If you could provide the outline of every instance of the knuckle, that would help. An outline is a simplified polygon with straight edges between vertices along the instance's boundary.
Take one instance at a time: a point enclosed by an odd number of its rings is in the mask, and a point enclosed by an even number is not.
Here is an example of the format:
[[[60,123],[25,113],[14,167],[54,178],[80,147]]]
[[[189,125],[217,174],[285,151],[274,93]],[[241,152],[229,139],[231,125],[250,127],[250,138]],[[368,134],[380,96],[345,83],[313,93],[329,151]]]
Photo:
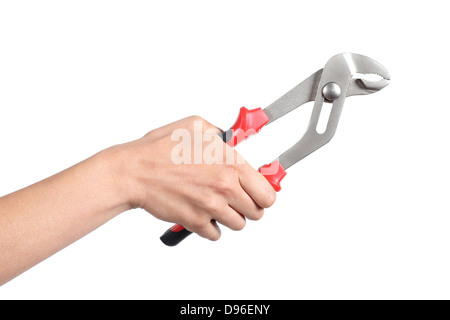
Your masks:
[[[198,121],[203,122],[204,120],[203,118],[197,115],[194,115],[190,116],[186,118],[189,122],[193,122]]]
[[[205,223],[205,227],[202,231],[202,234],[199,234],[203,237],[208,239],[212,241],[218,241],[221,236],[221,232],[215,221],[209,221],[206,225]]]
[[[200,124],[201,126],[196,128],[203,130],[203,132],[210,129],[216,129],[216,127],[200,116],[196,115],[193,115],[186,118],[186,119],[189,124],[190,128],[193,129],[195,124]]]
[[[246,221],[245,219],[241,219],[239,222],[234,225],[232,229],[236,231],[240,231],[240,230],[244,229],[245,225],[246,225]]]
[[[205,227],[205,222],[203,218],[198,216],[191,218],[188,224],[190,228],[193,231],[197,233],[202,231]]]
[[[209,198],[208,196],[204,203],[204,209],[208,214],[213,215],[219,211],[221,206],[221,202],[219,200],[217,196],[210,196]]]
[[[256,221],[261,219],[262,218],[264,214],[264,209],[262,208],[257,209],[252,215],[251,218],[252,220],[256,220]]]
[[[269,188],[264,197],[262,198],[261,202],[261,206],[264,208],[268,208],[272,206],[275,203],[276,197],[277,196],[275,191],[273,188]]]
[[[203,128],[203,124],[205,121],[202,117],[195,115],[185,118],[185,128],[191,131],[197,130],[195,129],[198,128],[198,124],[201,124]]]
[[[233,189],[234,182],[231,176],[229,175],[225,172],[226,173],[223,173],[215,179],[214,183],[214,187],[217,193],[228,195],[233,192],[234,187]]]
[[[228,161],[228,159],[225,159],[224,163],[221,166],[221,172],[223,176],[228,177],[234,177],[232,178],[238,177],[239,168],[235,161]]]
[[[221,199],[220,198],[217,194],[216,192],[210,192],[210,191],[203,194],[203,196],[196,199],[195,205],[198,211],[197,214],[202,213],[202,215],[211,219],[214,214],[218,211],[222,203]]]
[[[216,241],[220,239],[221,235],[220,233],[216,233],[211,235],[207,238],[212,241]]]
[[[238,153],[236,152],[234,152],[233,159],[233,161],[226,162],[226,170],[227,174],[234,177],[234,178],[238,178],[241,170],[242,164],[237,161]]]

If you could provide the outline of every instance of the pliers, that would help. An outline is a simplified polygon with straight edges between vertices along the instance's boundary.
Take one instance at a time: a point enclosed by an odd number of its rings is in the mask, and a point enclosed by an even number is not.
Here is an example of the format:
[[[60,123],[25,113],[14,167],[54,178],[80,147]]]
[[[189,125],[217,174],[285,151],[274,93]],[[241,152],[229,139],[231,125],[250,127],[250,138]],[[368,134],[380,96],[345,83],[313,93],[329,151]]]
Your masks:
[[[307,130],[298,142],[272,162],[259,168],[259,172],[263,174],[277,192],[281,190],[280,183],[285,176],[287,169],[331,140],[335,133],[346,97],[350,96],[371,94],[380,90],[389,84],[390,78],[388,70],[378,62],[368,57],[359,54],[349,53],[344,53],[336,55],[329,59],[324,68],[317,71],[298,85],[264,109],[258,108],[250,110],[242,106],[239,115],[234,125],[222,134],[223,141],[233,147],[253,134],[257,133],[265,126],[271,123],[307,102],[314,101],[314,104]],[[169,246],[176,245],[192,233],[182,226],[177,224],[166,231],[160,238],[163,243]],[[319,133],[318,124],[324,102],[332,104],[325,131]]]

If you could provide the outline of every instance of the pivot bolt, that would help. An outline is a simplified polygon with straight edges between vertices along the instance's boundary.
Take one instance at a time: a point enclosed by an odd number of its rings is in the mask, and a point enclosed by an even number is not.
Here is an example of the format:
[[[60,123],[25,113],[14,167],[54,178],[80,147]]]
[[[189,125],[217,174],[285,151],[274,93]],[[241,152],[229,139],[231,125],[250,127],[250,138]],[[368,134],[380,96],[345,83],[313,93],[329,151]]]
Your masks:
[[[341,92],[339,85],[333,82],[330,82],[324,86],[322,92],[323,96],[327,102],[332,102],[340,96]]]

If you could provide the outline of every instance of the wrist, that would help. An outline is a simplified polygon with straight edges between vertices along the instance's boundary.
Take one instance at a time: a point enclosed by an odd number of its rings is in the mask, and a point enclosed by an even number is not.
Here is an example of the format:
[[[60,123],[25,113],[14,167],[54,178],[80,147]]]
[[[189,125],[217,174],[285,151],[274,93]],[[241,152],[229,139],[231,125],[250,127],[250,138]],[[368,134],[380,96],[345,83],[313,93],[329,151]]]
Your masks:
[[[127,158],[127,154],[122,145],[117,145],[101,151],[97,156],[100,158],[101,165],[105,170],[105,178],[108,182],[107,184],[110,189],[111,193],[117,202],[117,206],[121,208],[121,212],[131,209],[136,208],[133,195],[135,188],[128,167],[129,162]]]

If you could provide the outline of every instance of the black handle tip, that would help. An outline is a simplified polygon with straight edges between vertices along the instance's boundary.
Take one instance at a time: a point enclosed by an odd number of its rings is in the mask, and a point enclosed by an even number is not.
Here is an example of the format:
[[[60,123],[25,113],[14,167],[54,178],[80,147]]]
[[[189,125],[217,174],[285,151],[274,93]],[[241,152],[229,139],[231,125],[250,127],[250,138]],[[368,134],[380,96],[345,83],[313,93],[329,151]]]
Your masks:
[[[160,239],[165,245],[170,246],[175,246],[178,244],[188,236],[193,232],[191,232],[183,228],[182,230],[178,231],[175,232],[170,229],[167,230],[160,238]]]

